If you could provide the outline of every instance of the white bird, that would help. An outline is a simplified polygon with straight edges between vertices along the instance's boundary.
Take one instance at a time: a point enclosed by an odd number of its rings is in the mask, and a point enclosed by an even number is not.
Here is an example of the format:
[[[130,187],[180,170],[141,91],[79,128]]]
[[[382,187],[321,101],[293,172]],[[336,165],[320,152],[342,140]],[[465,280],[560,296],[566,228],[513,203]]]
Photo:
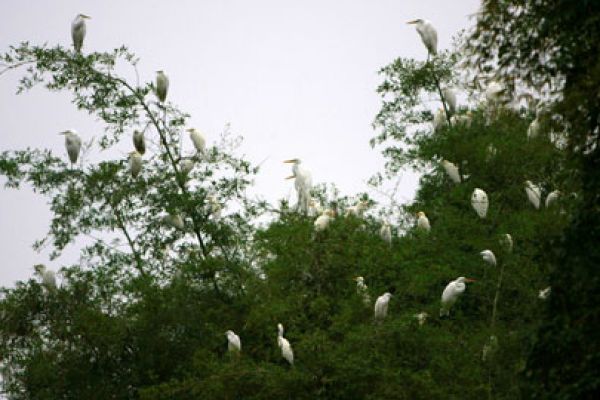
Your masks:
[[[536,209],[539,209],[540,205],[541,197],[541,189],[536,185],[531,182],[532,181],[527,180],[526,182],[525,180],[525,191],[528,199],[531,203]]]
[[[558,190],[554,190],[548,194],[546,198],[545,203],[546,208],[549,208],[560,196],[561,192]]]
[[[346,208],[345,213],[345,217],[347,217],[351,215],[359,218],[363,217],[364,212],[368,207],[369,204],[368,201],[357,201],[357,203],[353,206]]]
[[[156,95],[161,103],[165,102],[168,93],[169,85],[169,79],[165,73],[161,70],[157,71],[156,82]]]
[[[182,159],[180,162],[180,170],[183,175],[188,175],[192,170],[195,164],[193,160],[189,159]]]
[[[505,90],[504,86],[496,81],[491,81],[488,85],[485,91],[485,96],[487,101],[493,105],[494,105],[501,101],[503,96],[504,90]]]
[[[468,127],[470,127],[472,122],[472,112],[470,111],[465,112],[467,113],[453,115],[451,118],[451,122],[453,126],[464,125]]]
[[[457,106],[457,102],[456,95],[453,90],[447,87],[446,87],[442,89],[442,94],[447,107],[450,114],[454,114],[456,112]]]
[[[446,115],[443,109],[439,108],[434,115],[432,124],[433,126],[434,132],[437,132],[443,128],[447,126],[448,122],[447,123]]]
[[[356,282],[356,286],[357,294],[362,297],[364,305],[369,305],[371,300],[370,296],[368,292],[368,288],[366,284],[364,282],[364,278],[361,276],[360,276],[353,278]]]
[[[420,230],[428,232],[431,230],[429,219],[427,217],[424,212],[421,211],[417,213],[418,218],[417,221],[417,228]]]
[[[541,125],[537,116],[536,117],[530,124],[527,131],[527,138],[531,140],[537,138],[539,135],[541,129]]]
[[[311,173],[301,166],[301,160],[296,158],[296,159],[285,160],[284,163],[292,163],[292,174],[285,179],[295,179],[294,185],[297,193],[297,209],[306,214],[308,214],[311,200],[312,180]]]
[[[288,340],[283,337],[283,326],[280,322],[278,325],[278,346],[280,347],[283,358],[287,360],[290,365],[294,365],[294,356],[292,348]]]
[[[382,239],[389,245],[391,245],[392,241],[392,235],[391,228],[389,222],[385,221],[384,221],[380,229],[379,234]]]
[[[239,336],[232,331],[230,330],[229,330],[225,332],[228,342],[228,351],[233,352],[240,352],[241,350],[241,341]]]
[[[471,204],[474,209],[480,218],[485,218],[487,214],[488,206],[489,205],[488,198],[486,192],[479,188],[475,188],[472,194],[471,199]]]
[[[163,217],[163,222],[168,225],[172,227],[180,230],[184,230],[185,228],[185,224],[183,219],[180,214],[168,214]]]
[[[374,313],[375,319],[379,320],[383,319],[387,316],[388,310],[389,301],[393,294],[387,292],[382,295],[378,297],[375,303],[374,309]]]
[[[437,44],[438,40],[437,36],[437,32],[430,21],[421,19],[415,19],[406,23],[416,25],[416,29],[419,34],[421,38],[423,43],[428,51],[428,56],[437,54]]]
[[[441,163],[442,167],[443,167],[447,174],[454,183],[460,183],[461,179],[458,167],[453,163],[447,160],[442,160]]]
[[[323,212],[323,208],[322,207],[318,200],[317,200],[313,198],[309,201],[309,205],[308,216],[310,217],[314,217],[319,215]]]
[[[540,291],[539,292],[538,298],[544,300],[546,300],[549,296],[551,293],[551,288],[550,286]]]
[[[315,220],[314,224],[314,228],[316,232],[320,232],[326,230],[329,225],[331,221],[334,217],[335,216],[335,212],[331,209],[327,209],[323,211],[323,213]]]
[[[209,205],[210,212],[213,219],[220,219],[221,217],[222,207],[221,203],[217,200],[216,196],[212,195],[208,195],[207,198]]]
[[[508,253],[512,253],[513,247],[513,240],[511,235],[507,233],[507,234],[502,235],[499,240],[500,243],[505,249]]]
[[[441,301],[440,317],[448,316],[451,307],[464,292],[466,289],[466,282],[474,282],[475,280],[463,277],[460,277],[453,281],[452,281],[447,285],[442,294]]]
[[[78,14],[72,22],[71,27],[71,33],[74,47],[76,52],[81,52],[81,51],[86,33],[86,25],[85,20],[92,18],[88,16],[83,14]]]
[[[49,291],[55,290],[57,286],[56,283],[56,279],[54,271],[48,269],[42,264],[38,264],[34,266],[34,268],[41,278],[41,282],[44,287]]]
[[[76,164],[81,148],[82,143],[80,138],[75,130],[67,130],[59,133],[59,134],[65,136],[65,144],[66,148],[71,164]]]
[[[185,131],[189,132],[190,138],[195,148],[198,153],[203,153],[205,149],[206,145],[206,140],[204,136],[201,132],[194,128],[190,128]]]
[[[133,141],[134,147],[136,150],[140,155],[144,155],[146,150],[146,146],[145,141],[144,132],[136,130],[134,130],[133,135]]]
[[[427,312],[421,312],[419,313],[414,315],[414,316],[417,320],[420,326],[424,325],[429,315]]]
[[[493,252],[490,250],[484,250],[479,253],[482,257],[483,261],[493,266],[497,266],[497,261],[495,256]]]
[[[129,153],[129,164],[132,176],[135,178],[138,176],[142,169],[142,158],[141,154],[137,151],[133,151]]]

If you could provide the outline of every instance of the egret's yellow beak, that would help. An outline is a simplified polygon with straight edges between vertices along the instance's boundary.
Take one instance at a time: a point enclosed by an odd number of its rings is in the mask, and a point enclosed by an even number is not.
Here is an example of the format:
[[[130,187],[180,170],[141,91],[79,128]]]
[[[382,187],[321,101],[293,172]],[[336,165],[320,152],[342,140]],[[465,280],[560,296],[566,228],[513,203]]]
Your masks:
[[[467,278],[466,277],[465,282],[476,282],[476,281],[475,279]]]
[[[291,159],[283,161],[283,163],[295,163],[296,161],[296,159]]]
[[[286,180],[289,179],[294,179],[295,177],[295,175],[290,175],[292,176],[289,176],[285,178]]]
[[[407,24],[415,24],[419,21],[417,20],[410,20],[412,21],[408,21]]]
[[[87,19],[91,19],[91,16],[85,15],[82,14],[81,17]]]

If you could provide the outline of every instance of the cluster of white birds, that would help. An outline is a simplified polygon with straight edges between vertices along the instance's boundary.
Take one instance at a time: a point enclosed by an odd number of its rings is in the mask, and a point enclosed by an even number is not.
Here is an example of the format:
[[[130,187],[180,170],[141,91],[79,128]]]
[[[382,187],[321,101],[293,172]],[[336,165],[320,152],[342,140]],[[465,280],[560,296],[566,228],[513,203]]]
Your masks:
[[[282,357],[291,365],[295,364],[294,363],[294,354],[290,342],[284,336],[284,328],[282,324],[278,322],[277,327],[278,331],[277,338],[277,344],[280,349]],[[241,352],[241,340],[239,336],[231,330],[225,332],[228,343],[228,351],[238,354]]]

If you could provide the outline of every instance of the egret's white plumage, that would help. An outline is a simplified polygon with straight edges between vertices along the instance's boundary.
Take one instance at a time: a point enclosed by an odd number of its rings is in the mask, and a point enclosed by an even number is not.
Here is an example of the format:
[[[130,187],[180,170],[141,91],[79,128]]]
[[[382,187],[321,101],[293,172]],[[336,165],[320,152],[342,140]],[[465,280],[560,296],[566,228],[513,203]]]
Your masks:
[[[323,213],[315,220],[314,224],[314,228],[316,232],[320,232],[326,230],[329,225],[335,214],[332,209],[327,209],[323,211]]]
[[[364,282],[364,278],[361,276],[357,276],[359,277],[354,278],[356,282],[356,286],[357,294],[362,297],[364,305],[369,305],[371,300],[370,296],[368,292],[368,288],[366,284]]]
[[[60,134],[65,136],[65,145],[71,164],[76,164],[81,148],[82,143],[81,139],[78,135],[75,130],[67,130],[60,133]]]
[[[468,127],[470,127],[472,122],[472,112],[470,111],[465,112],[467,113],[453,115],[451,118],[451,122],[453,126],[464,125]]]
[[[392,236],[391,227],[389,223],[390,222],[384,221],[380,229],[379,234],[382,239],[389,245],[391,245],[392,241]]]
[[[484,218],[486,217],[489,204],[488,199],[486,192],[479,188],[475,188],[472,194],[471,199],[471,204],[474,209],[480,218]]]
[[[496,266],[497,262],[496,258],[494,254],[491,250],[486,249],[486,250],[481,251],[480,254],[482,257],[483,261],[484,261],[492,266]]]
[[[146,150],[146,146],[144,132],[140,131],[134,130],[133,135],[133,141],[134,147],[136,150],[140,155],[144,155]]]
[[[410,24],[414,24],[421,38],[423,43],[428,51],[428,56],[437,54],[437,43],[438,41],[437,32],[430,21],[421,19],[416,19],[407,23]]]
[[[168,214],[163,217],[163,222],[168,225],[172,227],[180,230],[184,230],[185,228],[185,224],[183,219],[181,215],[179,214]]]
[[[377,298],[374,308],[374,315],[377,320],[384,319],[387,315],[389,302],[393,294],[386,292]]]
[[[529,140],[534,139],[538,137],[541,129],[541,125],[537,116],[530,124],[527,131],[527,136]]]
[[[222,207],[221,203],[217,200],[216,196],[212,195],[208,195],[207,198],[209,205],[210,212],[213,219],[220,219],[221,217]]]
[[[447,160],[443,160],[442,159],[441,164],[447,174],[454,183],[460,183],[461,179],[458,167],[453,163]]]
[[[233,352],[233,351],[237,352],[241,351],[241,341],[239,336],[229,329],[225,334],[227,338],[228,342],[228,351]]]
[[[447,107],[450,114],[454,114],[456,112],[457,106],[457,101],[455,92],[450,88],[446,87],[442,89],[442,94]]]
[[[133,151],[129,153],[129,164],[131,173],[134,179],[138,176],[142,169],[142,157],[140,153],[136,151]]]
[[[346,208],[345,213],[345,217],[347,217],[351,215],[359,218],[363,217],[364,211],[368,208],[368,204],[370,204],[366,201],[357,201],[357,203],[353,206]]]
[[[545,300],[550,296],[551,292],[551,287],[548,287],[544,289],[539,291],[538,297],[543,300]]]
[[[546,208],[549,208],[553,203],[557,201],[560,196],[561,192],[558,190],[554,190],[548,194],[546,198],[545,203]]]
[[[189,159],[182,159],[180,162],[180,170],[182,174],[187,175],[191,172],[195,164],[193,160]]]
[[[485,96],[487,101],[493,105],[494,105],[501,101],[504,93],[505,89],[503,85],[496,81],[491,81],[488,85],[485,91]]]
[[[429,232],[431,228],[429,220],[424,212],[421,211],[417,213],[418,218],[417,221],[417,227],[419,230]]]
[[[85,20],[92,18],[88,16],[83,14],[78,14],[72,22],[71,27],[71,34],[74,48],[76,52],[81,52],[81,51],[86,33],[86,25]]]
[[[540,205],[541,197],[541,189],[536,185],[531,182],[532,181],[527,180],[526,182],[525,180],[525,191],[528,199],[531,203],[536,209],[539,209]]]
[[[466,289],[466,282],[473,282],[474,280],[463,277],[460,277],[453,281],[452,281],[447,285],[442,294],[441,301],[440,317],[444,316],[448,316],[451,307],[464,292]]]
[[[439,108],[434,115],[432,124],[433,126],[434,132],[437,132],[443,128],[447,126],[448,121],[447,123],[446,115],[443,109]]]
[[[419,325],[420,326],[424,325],[429,315],[427,312],[421,312],[419,313],[414,315],[414,316],[417,320]]]
[[[169,79],[165,73],[161,70],[158,70],[156,77],[156,94],[160,102],[163,103],[165,102],[168,93],[169,85]]]
[[[322,207],[318,200],[317,200],[313,198],[309,201],[309,205],[308,216],[310,217],[314,217],[319,215],[323,212],[323,208]]]
[[[502,235],[499,240],[500,243],[508,253],[512,253],[513,247],[513,240],[511,235],[507,233],[507,234]]]
[[[53,291],[57,288],[56,281],[55,273],[53,270],[47,269],[45,265],[39,264],[34,266],[35,271],[38,273],[41,278],[41,282],[44,287],[49,291]]]
[[[206,145],[206,140],[203,134],[198,130],[194,128],[190,128],[186,130],[189,132],[190,138],[195,148],[198,153],[203,153],[205,149]]]
[[[301,160],[296,158],[284,161],[284,163],[292,163],[292,175],[287,177],[286,179],[295,179],[294,185],[297,193],[297,209],[306,214],[308,214],[311,200],[312,178],[311,173],[301,166]]]
[[[292,348],[288,340],[283,337],[283,325],[279,323],[278,326],[278,346],[280,347],[283,358],[287,360],[290,365],[294,365],[294,356]]]

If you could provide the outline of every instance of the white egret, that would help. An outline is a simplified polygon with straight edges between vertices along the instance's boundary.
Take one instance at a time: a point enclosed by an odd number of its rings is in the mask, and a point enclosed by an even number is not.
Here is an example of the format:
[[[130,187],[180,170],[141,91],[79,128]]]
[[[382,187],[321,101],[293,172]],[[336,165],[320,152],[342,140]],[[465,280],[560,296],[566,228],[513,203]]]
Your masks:
[[[538,137],[541,130],[541,125],[537,116],[536,117],[530,124],[527,131],[527,138],[531,140],[534,139]]]
[[[231,330],[229,330],[225,332],[228,342],[228,351],[233,352],[240,352],[241,350],[241,342],[240,337]]]
[[[536,209],[539,209],[540,205],[541,197],[541,189],[536,185],[531,182],[532,181],[527,180],[526,182],[525,180],[525,191],[528,199],[531,203]]]
[[[414,315],[414,316],[417,320],[419,325],[420,326],[424,325],[429,315],[427,312],[421,312],[419,313]]]
[[[136,151],[133,151],[129,153],[129,164],[131,173],[134,179],[138,176],[141,171],[142,167],[142,157],[140,153]]]
[[[561,192],[558,190],[554,190],[548,194],[546,198],[545,203],[546,208],[549,208],[560,196]]]
[[[345,217],[347,217],[351,215],[359,218],[363,217],[364,212],[368,207],[369,204],[368,201],[357,201],[355,205],[350,207],[346,208],[345,213]]]
[[[447,123],[446,115],[443,109],[439,108],[434,115],[432,124],[433,126],[434,132],[437,132],[447,126],[448,122]]]
[[[486,192],[479,188],[475,188],[472,194],[471,199],[471,204],[474,209],[480,218],[485,218],[487,214],[488,206],[489,205],[488,198]]]
[[[484,250],[479,253],[482,257],[483,261],[484,261],[492,266],[496,266],[497,262],[496,258],[494,254],[491,250]]]
[[[513,240],[511,235],[507,233],[507,234],[502,235],[499,240],[500,243],[508,253],[512,253],[513,247]]]
[[[171,227],[181,230],[185,230],[185,224],[183,219],[181,215],[179,214],[173,214],[169,214],[164,216],[163,218],[163,222]]]
[[[374,315],[376,320],[384,319],[387,315],[389,302],[393,294],[387,292],[382,295],[378,297],[375,303],[374,310]]]
[[[310,217],[314,217],[319,215],[323,212],[323,208],[322,207],[318,200],[317,200],[313,198],[309,201],[309,205],[308,216]]]
[[[74,48],[76,52],[81,52],[81,51],[86,33],[86,26],[85,19],[91,19],[91,17],[83,14],[78,14],[72,22],[71,27],[71,34]]]
[[[194,128],[190,128],[185,131],[189,132],[190,138],[195,148],[198,153],[203,153],[206,147],[206,140],[203,134],[198,130]]]
[[[192,170],[195,164],[193,160],[189,159],[182,159],[180,162],[180,170],[183,175],[188,175]]]
[[[41,278],[41,282],[44,287],[49,291],[55,290],[57,286],[56,283],[56,279],[54,271],[46,268],[46,266],[42,264],[38,264],[34,266],[34,270],[38,273]]]
[[[294,185],[297,193],[297,203],[296,207],[304,213],[308,214],[310,202],[312,199],[310,193],[312,189],[312,178],[310,172],[301,166],[301,160],[296,158],[296,159],[285,160],[284,163],[292,163],[292,175],[287,177],[286,179],[295,179]]]
[[[288,340],[282,336],[284,332],[283,326],[280,322],[278,325],[278,345],[281,350],[283,358],[287,360],[290,365],[294,365],[294,356],[292,348]]]
[[[391,245],[392,241],[392,236],[391,227],[388,221],[384,221],[380,229],[379,234],[382,239],[389,245]]]
[[[475,280],[463,277],[460,277],[453,281],[452,281],[447,285],[442,294],[441,301],[440,317],[448,316],[451,307],[464,292],[466,289],[466,282],[475,282]]]
[[[80,138],[75,130],[67,130],[59,133],[59,134],[65,136],[65,144],[66,148],[71,164],[76,164],[81,148],[82,143]]]
[[[447,160],[442,160],[441,163],[442,167],[443,167],[447,174],[454,183],[460,183],[461,179],[458,167],[453,163]]]
[[[165,102],[168,93],[169,85],[169,79],[163,70],[158,70],[156,78],[156,94],[160,102],[163,103]]]
[[[369,295],[367,286],[364,282],[364,278],[361,276],[360,276],[353,278],[356,282],[356,286],[357,294],[362,297],[364,305],[369,305],[371,301],[370,295]]]
[[[551,292],[551,286],[539,291],[538,298],[544,300],[545,300],[550,296]]]
[[[485,95],[486,99],[490,104],[495,105],[502,100],[505,89],[503,85],[496,81],[491,81],[488,85],[485,91]]]
[[[146,146],[144,132],[136,130],[134,130],[133,135],[133,141],[134,147],[136,150],[140,155],[144,155],[146,150]]]
[[[335,212],[331,209],[327,209],[323,211],[323,213],[315,220],[314,224],[314,228],[316,232],[320,232],[326,230],[329,225],[331,221],[334,217],[335,216]]]
[[[450,88],[446,87],[442,89],[442,95],[447,107],[450,114],[454,114],[456,112],[457,108],[457,101],[455,92]]]
[[[421,19],[418,19],[407,22],[409,24],[414,24],[421,38],[423,43],[428,51],[428,56],[437,54],[437,44],[438,40],[437,36],[437,32],[430,21]]]
[[[431,228],[429,220],[424,212],[420,211],[417,214],[418,217],[417,222],[417,227],[419,230],[429,232]]]

